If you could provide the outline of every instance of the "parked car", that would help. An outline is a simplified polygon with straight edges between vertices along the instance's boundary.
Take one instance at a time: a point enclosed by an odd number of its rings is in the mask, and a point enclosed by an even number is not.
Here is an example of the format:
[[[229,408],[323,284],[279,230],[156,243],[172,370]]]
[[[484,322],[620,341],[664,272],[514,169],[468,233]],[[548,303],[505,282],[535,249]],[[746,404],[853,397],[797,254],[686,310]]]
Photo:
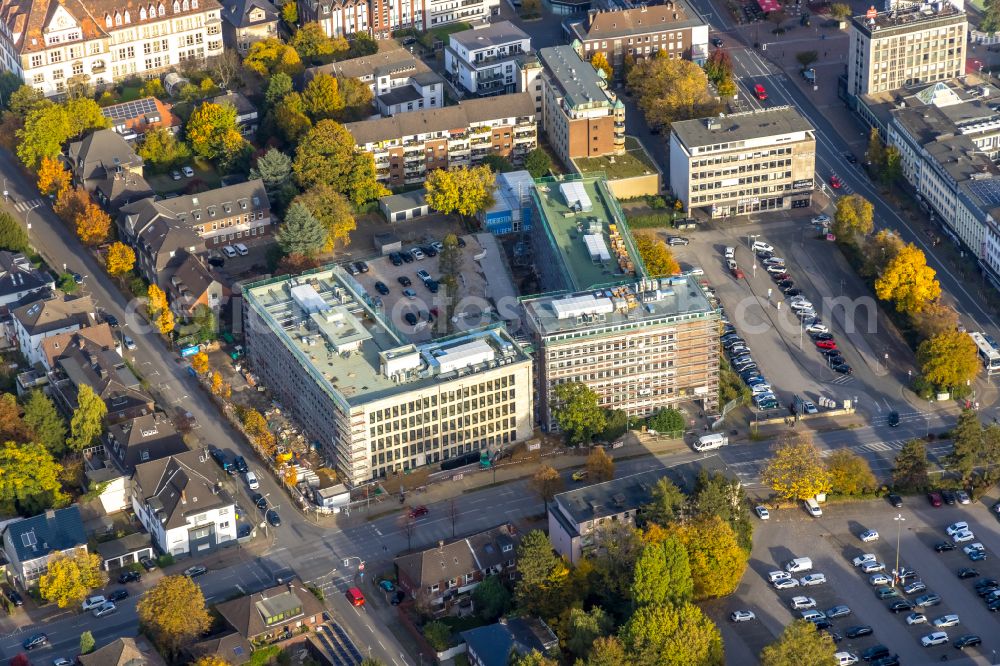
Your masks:
[[[110,601],[115,602],[123,600],[129,597],[129,593],[127,589],[121,588],[115,590],[110,593],[108,597]]]
[[[801,586],[813,586],[823,584],[827,582],[825,574],[821,573],[814,573],[804,576],[800,581]]]
[[[119,584],[125,584],[133,582],[141,582],[141,574],[137,571],[128,570],[120,574],[117,580]]]
[[[861,653],[861,657],[864,661],[869,662],[889,656],[890,652],[886,646],[882,645],[875,645]]]
[[[851,614],[851,609],[845,605],[838,605],[824,612],[827,618],[834,619],[845,617]]]
[[[887,495],[887,500],[893,507],[898,508],[902,507],[903,503],[902,498],[899,494],[891,493]]]
[[[802,596],[796,596],[790,601],[790,605],[793,610],[801,610],[815,608],[816,602],[814,598]]]
[[[151,572],[156,570],[157,568],[155,560],[147,556],[140,558],[140,564],[147,572]]]
[[[267,522],[274,527],[277,527],[281,525],[281,520],[279,514],[273,509],[269,509],[265,515]]]
[[[966,579],[978,577],[980,574],[976,569],[968,567],[963,567],[957,571],[957,577],[960,579]]]
[[[373,284],[377,292],[382,295],[387,295],[390,293],[390,289],[381,281],[377,281]]]
[[[874,633],[872,627],[868,625],[858,625],[848,628],[845,632],[845,636],[850,639],[853,639],[871,635]]]
[[[937,542],[934,546],[934,550],[939,553],[955,550],[956,546],[954,543],[946,541]]]
[[[921,607],[931,607],[940,604],[941,599],[939,595],[933,593],[929,593],[919,597],[914,600],[915,605]]]
[[[891,612],[897,613],[905,611],[912,611],[914,607],[910,601],[903,599],[899,599],[889,603],[887,607]]]
[[[875,530],[867,530],[859,534],[859,538],[862,542],[867,543],[877,541],[879,538],[879,533]]]
[[[18,607],[23,606],[23,599],[21,595],[14,589],[10,587],[6,587],[4,590],[4,595],[10,602],[13,606]]]
[[[92,615],[96,618],[104,617],[114,613],[117,609],[116,604],[110,601],[107,601],[98,607],[92,610]]]
[[[736,623],[740,623],[748,621],[751,621],[755,619],[755,615],[752,611],[748,610],[738,610],[731,613],[730,618],[732,622]]]
[[[955,494],[959,504],[966,505],[970,504],[971,499],[968,493],[964,490],[958,490]]]
[[[933,624],[935,627],[944,628],[955,626],[961,623],[958,614],[946,614],[934,619]]]
[[[962,650],[967,647],[980,646],[983,640],[977,635],[971,634],[967,634],[958,637],[954,640],[953,645],[956,649]]]
[[[923,592],[927,590],[926,584],[919,580],[908,584],[903,588],[904,593],[909,594],[915,594],[921,592]]]
[[[946,533],[950,536],[952,536],[959,532],[965,531],[969,531],[969,526],[967,522],[963,521],[959,521],[950,525],[946,529]]]
[[[761,505],[755,506],[755,511],[759,518],[763,520],[767,520],[770,516],[767,508]]]
[[[942,631],[941,631],[928,634],[921,638],[921,643],[924,647],[928,647],[947,643],[949,639],[947,633]]]
[[[194,565],[184,570],[183,575],[189,578],[194,578],[203,575],[208,571],[206,567],[199,565]]]
[[[94,595],[85,599],[82,603],[82,610],[87,611],[99,607],[107,601],[106,597],[103,595]]]
[[[193,169],[189,166],[183,166],[182,169],[183,175],[188,178],[194,177],[195,173]]]
[[[928,622],[925,614],[918,612],[913,612],[906,617],[906,621],[908,625],[924,624]]]
[[[873,563],[877,562],[877,558],[874,554],[866,553],[853,558],[852,562],[855,567],[859,567],[869,563]]]

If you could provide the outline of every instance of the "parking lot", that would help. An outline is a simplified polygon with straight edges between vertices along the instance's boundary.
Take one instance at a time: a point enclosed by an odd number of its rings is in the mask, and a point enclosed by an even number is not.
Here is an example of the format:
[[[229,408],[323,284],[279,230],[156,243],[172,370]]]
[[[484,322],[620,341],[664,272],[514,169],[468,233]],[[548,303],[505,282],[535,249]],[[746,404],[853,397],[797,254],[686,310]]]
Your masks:
[[[960,660],[966,663],[991,663],[1000,642],[995,633],[996,619],[976,593],[975,584],[982,578],[1000,579],[1000,533],[986,503],[932,507],[923,496],[903,497],[903,506],[897,510],[884,500],[824,506],[821,518],[811,518],[800,508],[771,511],[769,520],[758,521],[749,570],[735,595],[708,610],[722,626],[729,658],[757,655],[763,646],[773,641],[788,623],[801,617],[801,610],[791,610],[791,600],[798,595],[815,599],[815,610],[823,611],[842,604],[852,609],[848,616],[831,620],[832,630],[843,637],[837,644],[838,649],[858,655],[879,644],[884,645],[905,664]],[[885,565],[885,573],[891,578],[897,558],[897,527],[899,531],[899,567],[914,570],[927,589],[906,595],[899,584],[897,599],[878,600],[870,575],[852,564],[853,559],[869,552]],[[798,578],[814,572],[825,573],[825,584],[776,590],[768,580],[769,572],[783,569],[788,561],[804,556],[812,560],[812,570],[791,575]],[[922,609],[928,622],[910,625],[905,621],[911,610],[889,611],[889,603],[902,599],[912,602],[929,592],[941,596],[940,604]],[[955,550],[937,553],[934,544],[951,540],[946,533],[947,525],[965,520],[976,536],[973,542],[959,544]],[[934,631],[947,631],[949,642],[941,646],[921,647],[920,638]],[[981,636],[983,645],[959,651],[951,643],[965,633]],[[962,547],[974,542],[983,544],[988,559],[972,563]],[[754,611],[757,619],[735,625],[728,620],[729,613],[740,608]],[[958,614],[959,625],[939,629],[933,625],[934,620],[947,614]],[[856,639],[846,638],[849,628],[866,624],[874,630],[872,635]],[[867,530],[877,530],[879,539],[864,544],[858,536]],[[977,575],[961,580],[956,573],[966,567],[975,569]]]

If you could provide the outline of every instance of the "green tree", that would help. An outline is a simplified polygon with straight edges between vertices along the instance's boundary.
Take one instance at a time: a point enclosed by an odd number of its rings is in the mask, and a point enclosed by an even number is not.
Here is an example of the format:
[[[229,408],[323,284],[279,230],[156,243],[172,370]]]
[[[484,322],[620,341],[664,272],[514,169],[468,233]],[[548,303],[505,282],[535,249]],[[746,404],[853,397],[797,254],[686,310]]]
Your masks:
[[[681,268],[665,243],[648,234],[635,234],[635,244],[649,277],[668,277],[679,272]]]
[[[858,235],[867,235],[872,231],[874,216],[874,206],[868,201],[856,193],[838,198],[831,231],[839,238],[850,239]]]
[[[971,409],[963,409],[951,433],[953,444],[952,451],[948,457],[949,465],[960,473],[963,486],[968,486],[975,469],[984,462],[984,457],[986,441],[983,427],[977,412]]]
[[[24,421],[31,429],[34,435],[34,439],[44,446],[54,456],[61,456],[66,450],[66,441],[67,431],[65,421],[53,402],[41,389],[32,390],[24,404]]]
[[[728,52],[722,49],[715,49],[711,53],[704,66],[705,72],[709,80],[717,85],[726,80],[732,78],[733,72],[733,66],[731,58]]]
[[[661,526],[666,526],[682,517],[688,498],[668,477],[662,476],[656,483],[650,493],[650,503],[644,507],[645,519]]]
[[[788,500],[803,500],[830,491],[830,474],[823,464],[819,451],[812,442],[808,435],[784,437],[773,450],[773,456],[767,463],[761,475],[761,481],[774,490],[779,497]]]
[[[44,446],[33,442],[22,442],[6,441],[0,449],[0,469],[4,470],[0,477],[0,503],[20,506],[27,515],[34,515],[48,508],[62,504],[67,500],[61,490],[60,476],[63,470]]]
[[[369,85],[355,78],[349,78],[337,77],[340,93],[343,99],[343,107],[339,119],[344,122],[352,122],[364,119],[372,115],[374,111],[373,102],[374,97]]]
[[[865,156],[866,161],[872,170],[880,170],[883,166],[885,162],[885,147],[879,134],[878,128],[872,127],[869,134],[869,141]]]
[[[524,163],[524,167],[530,174],[534,178],[540,178],[548,174],[552,167],[552,161],[548,154],[544,149],[538,148],[534,148],[525,155]]]
[[[493,622],[508,610],[511,600],[510,593],[496,574],[487,577],[473,589],[472,596],[474,607],[479,616],[487,622]]]
[[[311,22],[305,24],[296,31],[291,41],[291,45],[303,60],[324,56],[330,56],[340,53],[346,53],[349,48],[347,40],[342,37],[332,38],[327,36],[322,26],[317,22]]]
[[[716,626],[698,607],[689,602],[676,606],[645,606],[638,608],[621,630],[621,639],[635,666],[723,666],[724,654],[721,636]]]
[[[522,655],[518,653],[511,654],[510,666],[558,666],[558,662],[545,656],[535,648],[531,652]]]
[[[321,183],[327,184],[346,196],[357,205],[384,195],[388,191],[375,180],[374,160],[371,154],[356,151],[353,137],[343,126],[332,120],[322,120],[309,130],[298,146],[292,169],[300,186],[307,189]]]
[[[630,422],[628,415],[624,410],[605,410],[605,416],[606,422],[605,427],[598,437],[603,441],[612,442],[626,433],[629,428]]]
[[[631,67],[626,79],[628,87],[636,93],[638,104],[650,126],[668,128],[672,122],[711,115],[717,107],[717,102],[709,95],[707,75],[699,66],[688,60],[668,57],[662,52],[655,57],[644,58]]]
[[[11,112],[22,119],[24,119],[33,111],[44,106],[54,106],[53,102],[45,97],[43,93],[31,86],[25,85],[20,85],[10,96],[6,108]]]
[[[348,58],[355,58],[377,54],[379,49],[377,41],[372,38],[368,33],[360,32],[354,35],[350,45],[350,49],[348,54]]]
[[[537,615],[545,610],[552,594],[566,574],[566,567],[554,551],[545,533],[539,530],[532,530],[523,537],[518,548],[518,571],[521,577],[515,588],[515,599],[518,606],[524,613]]]
[[[635,566],[643,547],[643,535],[631,524],[620,522],[600,524],[594,531],[594,550],[589,561],[593,566],[592,581],[590,587],[600,606],[615,617],[626,617],[632,610],[631,588],[634,578]]]
[[[270,77],[265,93],[265,101],[268,107],[273,107],[285,98],[290,93],[294,91],[294,87],[292,79],[287,73],[279,72]],[[293,5],[296,3],[288,3]]]
[[[750,502],[742,485],[738,479],[729,477],[719,472],[710,473],[702,469],[697,478],[697,483],[690,502],[692,514],[696,517],[718,516],[731,527],[741,547],[749,553],[752,545],[753,521],[750,511]]]
[[[142,627],[151,633],[159,647],[171,655],[176,655],[179,649],[207,630],[211,625],[212,621],[205,604],[205,600],[201,588],[192,579],[186,576],[175,575],[162,578],[154,587],[144,593],[137,605],[137,612]]]
[[[93,651],[96,643],[91,631],[84,631],[80,636],[79,649],[81,654],[86,655]]]
[[[191,159],[191,152],[187,145],[178,139],[174,133],[164,128],[154,128],[146,132],[144,139],[138,150],[138,154],[143,158],[145,164],[154,172],[163,173]]]
[[[835,643],[829,633],[817,630],[815,624],[806,620],[798,619],[787,625],[778,641],[765,647],[760,654],[761,666],[834,666],[838,663],[834,656],[836,649]]]
[[[448,234],[444,238],[438,260],[438,265],[441,276],[441,282],[447,286],[448,293],[454,297],[458,293],[459,279],[463,269],[464,259],[464,253],[455,234]]]
[[[884,185],[888,186],[899,180],[902,175],[902,168],[901,155],[899,151],[894,145],[885,150],[885,159],[884,164],[880,172],[880,177]]]
[[[437,651],[443,651],[451,647],[452,641],[452,632],[448,625],[441,621],[436,620],[427,623],[423,629],[424,636],[433,649]]]
[[[613,635],[606,637],[597,637],[590,648],[589,655],[584,666],[625,666],[631,663],[619,639]]]
[[[672,435],[676,437],[682,433],[686,425],[685,417],[679,410],[672,408],[663,408],[658,411],[648,419],[648,426],[659,433]]]
[[[23,84],[20,78],[12,71],[6,70],[0,74],[0,108],[7,109],[12,96]]]
[[[564,482],[558,471],[552,467],[547,465],[541,465],[531,478],[529,484],[534,491],[543,501],[546,512],[548,507],[548,502],[552,500],[554,496],[563,490],[564,486]]]
[[[326,234],[324,250],[329,251],[334,249],[337,245],[346,246],[350,243],[350,235],[356,228],[356,222],[350,202],[330,185],[323,183],[318,183],[294,199],[292,203],[300,203],[308,209],[325,228]]]
[[[969,335],[954,329],[942,332],[922,342],[917,348],[917,359],[923,378],[935,386],[948,389],[963,386],[969,381],[974,380],[980,368],[977,348]]]
[[[900,490],[909,491],[921,491],[929,486],[928,464],[925,441],[914,439],[905,443],[896,456],[892,475],[893,485]]]
[[[584,384],[577,382],[567,382],[557,385],[552,391],[552,416],[570,444],[579,444],[588,442],[605,427],[606,421],[604,412],[599,405],[597,394]]]
[[[314,122],[325,119],[334,119],[339,117],[344,108],[344,100],[340,92],[338,80],[332,76],[321,73],[312,78],[306,86],[302,96],[306,111]]]
[[[818,52],[814,50],[809,50],[796,53],[796,59],[803,69],[807,69],[818,60]]]
[[[831,491],[845,495],[860,495],[864,493],[873,491],[877,486],[877,481],[867,461],[857,454],[849,449],[844,448],[833,451],[826,460],[826,465],[830,475]]]
[[[446,170],[438,169],[429,173],[425,182],[426,200],[431,208],[445,214],[456,213],[463,216],[471,217],[487,209],[494,204],[495,174],[488,166],[482,165],[473,167],[457,167]]]
[[[218,162],[222,165],[232,165],[249,154],[250,146],[239,130],[237,111],[233,105],[226,103],[222,104],[204,103],[195,109],[188,121],[186,128],[187,139],[195,154]]]
[[[996,0],[985,0],[984,5],[985,11],[982,16],[979,26],[979,30],[993,35],[1000,29],[1000,3]]]
[[[67,443],[73,450],[79,452],[91,446],[103,430],[103,420],[107,413],[107,407],[102,398],[96,394],[88,384],[80,384],[77,396],[77,406],[73,414],[70,425],[71,436]]]
[[[497,173],[501,173],[513,171],[515,168],[511,161],[506,157],[497,153],[491,153],[483,157],[482,164],[489,167],[492,172]]]
[[[668,535],[665,539],[645,546],[636,562],[632,587],[632,597],[637,607],[646,606],[678,605],[691,601],[694,590],[694,583],[686,549],[676,537]]]
[[[846,19],[852,14],[850,5],[843,3],[833,3],[830,7],[830,15],[834,18],[840,20]]]
[[[745,570],[749,559],[749,553],[740,546],[731,527],[720,516],[701,516],[695,520],[682,524],[673,524],[667,532],[676,536],[687,550],[689,563],[694,583],[694,596],[695,600],[726,596],[737,588]]]
[[[284,221],[276,233],[275,238],[278,244],[286,254],[301,254],[307,256],[312,256],[321,251],[326,243],[326,229],[302,203],[293,203],[287,211]]]
[[[298,191],[292,180],[292,160],[288,155],[274,148],[270,148],[262,155],[258,157],[254,166],[250,172],[250,179],[260,178],[263,182],[265,189],[272,204],[283,210]]]
[[[25,253],[30,251],[30,243],[26,232],[18,222],[8,213],[4,211],[0,213],[0,249],[18,253]]]
[[[566,647],[573,656],[579,659],[586,659],[596,639],[609,635],[614,627],[614,619],[608,615],[600,607],[595,606],[589,612],[579,608],[570,609],[566,624],[567,628]]]
[[[69,117],[61,105],[51,104],[40,106],[29,112],[25,119],[23,128],[17,131],[17,155],[24,166],[32,170],[37,169],[43,158],[57,158],[64,142],[72,135]]]

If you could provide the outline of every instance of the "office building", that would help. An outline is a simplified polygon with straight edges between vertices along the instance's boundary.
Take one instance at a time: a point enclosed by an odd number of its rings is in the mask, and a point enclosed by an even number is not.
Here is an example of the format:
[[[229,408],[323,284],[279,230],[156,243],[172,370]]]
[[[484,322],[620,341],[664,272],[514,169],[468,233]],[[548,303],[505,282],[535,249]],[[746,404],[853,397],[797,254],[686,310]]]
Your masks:
[[[449,43],[445,50],[445,68],[458,88],[475,97],[486,97],[511,93],[518,90],[519,69],[517,61],[531,51],[531,43],[528,35],[508,21],[502,21],[485,26],[449,34]]]
[[[881,12],[871,9],[867,14],[853,17],[850,26],[847,81],[848,93],[853,97],[889,91],[920,84],[942,81],[965,76],[968,22],[965,12],[947,0],[940,0],[932,4],[912,4]]]
[[[570,45],[542,48],[538,53],[543,69],[543,85],[542,126],[549,143],[564,164],[568,164],[574,159],[624,153],[625,147],[625,106],[608,87],[607,83],[589,63],[582,60]]]
[[[422,22],[418,28],[427,31],[445,25],[460,22],[473,24],[484,23],[488,21],[490,17],[499,14],[500,0],[464,0],[460,3],[453,0],[423,0]]]
[[[528,152],[537,146],[535,103],[530,93],[515,93],[503,97],[502,103],[490,98],[472,99],[440,109],[418,111],[346,124],[346,128],[354,138],[357,148],[374,155],[377,180],[391,187],[423,182],[429,170],[479,164],[489,153],[507,157],[515,164],[520,163]]]
[[[713,218],[723,218],[765,211],[809,207],[814,186],[816,141],[814,127],[793,107],[773,107],[761,110],[672,123],[669,150],[671,188],[691,215],[697,210]]]
[[[262,383],[319,446],[344,483],[354,486],[391,474],[482,450],[494,451],[532,435],[532,361],[499,325],[416,344],[404,338],[354,279],[338,266],[296,276],[286,276],[244,286],[244,326],[249,362]]]

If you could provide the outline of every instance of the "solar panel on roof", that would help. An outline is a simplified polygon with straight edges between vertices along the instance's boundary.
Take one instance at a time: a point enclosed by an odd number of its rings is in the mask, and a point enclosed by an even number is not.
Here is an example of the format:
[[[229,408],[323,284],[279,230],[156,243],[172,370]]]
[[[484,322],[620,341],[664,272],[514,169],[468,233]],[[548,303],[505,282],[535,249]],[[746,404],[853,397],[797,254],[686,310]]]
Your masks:
[[[983,180],[973,180],[968,182],[969,189],[987,205],[991,207],[1000,206],[1000,180],[994,179],[985,179]]]
[[[112,120],[126,120],[143,116],[158,113],[154,98],[145,98],[143,99],[123,103],[108,107],[102,108],[102,114]]]

